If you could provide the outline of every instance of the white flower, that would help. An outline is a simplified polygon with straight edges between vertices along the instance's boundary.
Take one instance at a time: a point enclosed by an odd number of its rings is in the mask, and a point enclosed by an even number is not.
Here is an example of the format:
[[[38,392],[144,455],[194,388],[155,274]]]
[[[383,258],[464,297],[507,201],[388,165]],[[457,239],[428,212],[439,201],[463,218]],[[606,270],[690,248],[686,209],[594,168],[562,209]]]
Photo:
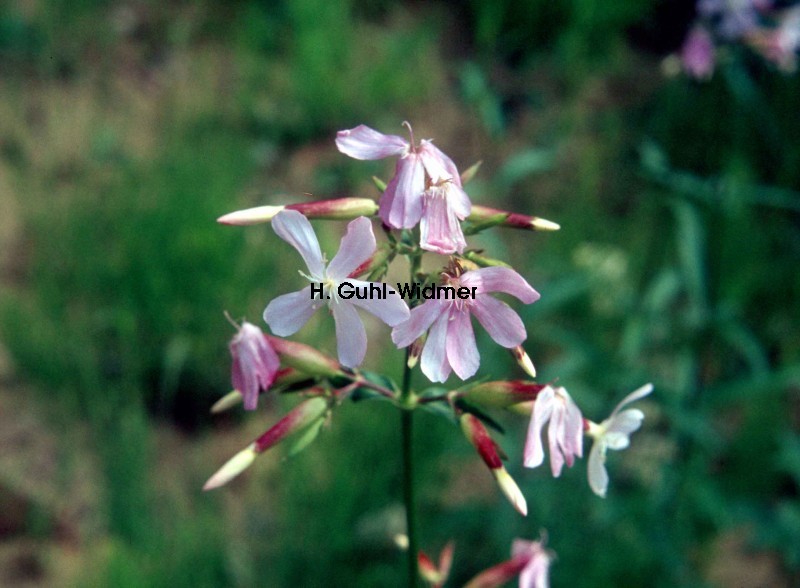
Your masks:
[[[646,396],[652,392],[653,388],[652,384],[646,384],[625,397],[616,407],[608,419],[599,424],[591,423],[587,435],[594,438],[594,443],[588,459],[588,478],[589,484],[594,493],[605,498],[609,480],[605,465],[606,453],[608,449],[619,450],[627,448],[630,442],[629,435],[639,429],[644,418],[644,413],[638,409],[629,409],[621,411],[622,407]]]

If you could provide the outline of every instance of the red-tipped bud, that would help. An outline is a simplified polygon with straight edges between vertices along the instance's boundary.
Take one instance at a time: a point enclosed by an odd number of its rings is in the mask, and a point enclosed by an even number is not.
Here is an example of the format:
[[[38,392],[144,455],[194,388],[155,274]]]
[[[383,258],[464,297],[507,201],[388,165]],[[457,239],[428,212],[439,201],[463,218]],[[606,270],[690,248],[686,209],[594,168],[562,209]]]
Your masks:
[[[523,380],[513,380],[511,381],[498,381],[484,382],[471,387],[463,392],[462,396],[468,400],[485,406],[501,408],[506,408],[516,404],[534,400],[539,392],[546,386]]]
[[[554,222],[538,217],[511,212],[484,206],[473,204],[468,220],[474,223],[481,223],[486,222],[490,225],[500,225],[506,227],[529,230],[544,231],[554,231],[560,229],[560,225]]]
[[[519,345],[511,349],[511,352],[518,364],[526,374],[532,378],[536,378],[536,371],[532,361],[521,345]]]
[[[253,462],[256,456],[283,441],[289,437],[304,431],[323,420],[328,409],[328,400],[317,396],[304,401],[293,409],[284,417],[247,447],[225,463],[204,485],[203,490],[211,490],[226,484],[250,466]]]
[[[481,421],[472,414],[464,413],[460,418],[462,431],[478,452],[485,464],[489,467],[499,486],[516,510],[524,516],[527,514],[527,505],[525,499],[517,485],[503,466],[496,444]]]
[[[428,334],[424,334],[413,342],[409,349],[407,361],[407,365],[409,369],[413,369],[417,364],[423,350],[427,335]]]
[[[272,205],[262,206],[236,211],[219,217],[217,221],[223,224],[243,226],[269,222],[282,210],[295,210],[309,218],[335,220],[350,220],[362,216],[374,216],[378,210],[378,204],[372,199],[349,197],[283,205]]]
[[[327,377],[342,375],[340,364],[336,361],[310,346],[300,343],[268,335],[265,335],[276,351],[281,357],[284,363],[304,373],[312,376]]]
[[[443,549],[439,558],[438,566],[434,564],[430,558],[422,550],[418,554],[418,569],[421,577],[435,588],[441,587],[448,579],[452,563],[454,548],[452,540]]]

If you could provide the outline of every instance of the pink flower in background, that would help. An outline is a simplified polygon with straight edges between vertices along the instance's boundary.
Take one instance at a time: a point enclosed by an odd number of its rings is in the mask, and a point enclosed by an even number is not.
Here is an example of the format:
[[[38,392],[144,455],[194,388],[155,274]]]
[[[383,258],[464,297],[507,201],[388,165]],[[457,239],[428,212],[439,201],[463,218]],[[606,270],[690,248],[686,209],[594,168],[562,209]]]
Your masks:
[[[267,391],[274,381],[279,367],[279,360],[277,354],[258,327],[245,321],[230,343],[229,348],[232,358],[232,386],[242,394],[245,410],[255,410],[257,406],[259,390]]]
[[[515,539],[512,545],[512,557],[517,558],[527,558],[527,562],[520,574],[519,579],[519,588],[549,588],[549,569],[552,558],[551,554],[544,548],[545,541],[528,541],[520,539]]]
[[[710,34],[703,26],[696,26],[692,28],[681,49],[680,56],[684,70],[691,76],[697,79],[707,79],[711,77],[714,70],[716,57],[714,43]]]
[[[610,417],[598,425],[590,422],[587,434],[595,440],[588,459],[588,480],[591,488],[598,496],[605,497],[608,485],[609,479],[605,464],[607,449],[620,450],[627,448],[630,442],[629,435],[639,429],[644,418],[643,412],[638,409],[628,409],[621,412],[621,408],[652,393],[653,388],[652,384],[646,384],[625,397],[615,408]]]
[[[544,459],[544,453],[541,436],[543,426],[549,421],[548,435],[551,469],[554,477],[559,477],[565,461],[570,468],[573,464],[575,456],[582,457],[583,430],[583,418],[580,410],[564,387],[554,388],[548,385],[538,395],[535,400],[525,446],[524,459],[525,467],[534,468],[542,464]]]
[[[429,140],[422,140],[418,146],[413,146],[413,133],[411,143],[396,135],[385,135],[363,124],[355,128],[338,132],[336,142],[338,149],[344,154],[359,160],[373,160],[393,156],[399,156],[394,175],[388,184],[380,202],[379,215],[385,224],[393,228],[414,228],[425,215],[427,219],[426,223],[433,227],[432,237],[440,236],[441,227],[453,230],[451,219],[453,214],[462,221],[470,213],[470,200],[461,187],[461,181],[457,168],[451,159],[441,151]],[[444,183],[450,184],[448,189],[437,195],[442,197],[451,210],[448,214],[443,213],[441,202],[425,202],[424,193],[430,188]],[[453,236],[450,240],[457,246],[459,236]],[[431,245],[431,251],[439,251],[439,245]],[[458,232],[462,242],[463,238],[459,227]],[[459,250],[454,248],[447,253]]]
[[[421,357],[421,369],[432,382],[444,382],[453,370],[462,379],[467,379],[476,373],[480,362],[471,320],[472,313],[496,343],[507,348],[512,348],[522,343],[527,336],[525,328],[519,316],[506,304],[489,295],[493,292],[500,292],[512,295],[524,303],[529,304],[539,299],[540,295],[514,270],[501,267],[489,267],[463,273],[459,276],[444,274],[445,286],[475,288],[475,299],[432,299],[413,309],[409,319],[393,329],[392,338],[395,344],[401,348],[412,344],[417,338],[430,329]]]
[[[515,539],[512,545],[512,558],[483,571],[467,583],[464,588],[498,588],[504,585],[515,577],[519,576],[518,588],[549,588],[549,568],[553,558],[553,554],[544,548],[545,540],[537,541],[530,541],[519,539]]]
[[[309,221],[301,213],[291,210],[284,210],[277,214],[271,222],[277,235],[293,246],[300,253],[307,265],[309,274],[301,273],[312,283],[300,291],[280,296],[269,303],[264,312],[264,319],[275,335],[284,336],[294,334],[305,324],[316,310],[327,303],[335,322],[339,361],[347,367],[355,367],[361,363],[366,353],[367,339],[363,324],[355,309],[356,306],[368,311],[390,326],[398,325],[409,317],[409,310],[399,295],[389,293],[386,299],[369,297],[344,299],[337,294],[341,282],[346,281],[359,290],[367,289],[373,284],[347,277],[371,257],[377,247],[370,221],[363,216],[348,223],[346,234],[342,238],[339,251],[330,263],[326,265],[317,238]],[[312,298],[311,286],[322,287],[322,293]]]

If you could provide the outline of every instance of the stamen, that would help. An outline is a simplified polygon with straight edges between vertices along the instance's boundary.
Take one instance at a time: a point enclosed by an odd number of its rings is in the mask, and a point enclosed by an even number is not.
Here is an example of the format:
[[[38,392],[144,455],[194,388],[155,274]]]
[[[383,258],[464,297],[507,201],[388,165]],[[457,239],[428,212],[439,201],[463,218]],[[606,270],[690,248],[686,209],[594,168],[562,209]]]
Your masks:
[[[412,128],[409,122],[407,121],[403,121],[402,126],[404,126],[408,129],[410,138],[410,143],[411,145],[410,149],[412,152],[415,151],[415,144],[413,132]]]

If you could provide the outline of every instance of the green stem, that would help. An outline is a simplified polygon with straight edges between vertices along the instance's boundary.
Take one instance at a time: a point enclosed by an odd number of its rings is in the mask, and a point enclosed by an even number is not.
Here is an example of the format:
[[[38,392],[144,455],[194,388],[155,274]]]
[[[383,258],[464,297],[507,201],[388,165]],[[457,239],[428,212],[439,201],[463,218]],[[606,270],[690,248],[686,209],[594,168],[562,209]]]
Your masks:
[[[408,537],[407,558],[408,584],[409,588],[416,588],[418,584],[417,561],[417,543],[415,513],[415,493],[413,475],[413,447],[412,443],[413,423],[413,411],[410,407],[401,409],[402,452],[403,456],[403,497],[405,506],[407,537]],[[408,366],[408,351],[404,367],[401,395],[401,402],[405,402],[410,397],[411,370]]]

